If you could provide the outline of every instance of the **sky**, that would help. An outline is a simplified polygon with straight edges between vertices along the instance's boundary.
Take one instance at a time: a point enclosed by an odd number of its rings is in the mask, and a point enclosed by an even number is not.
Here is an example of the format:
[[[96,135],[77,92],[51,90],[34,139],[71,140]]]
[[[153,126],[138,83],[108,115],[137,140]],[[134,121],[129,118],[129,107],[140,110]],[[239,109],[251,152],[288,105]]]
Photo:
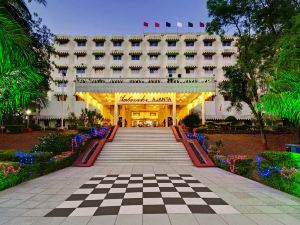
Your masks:
[[[27,5],[32,13],[36,12],[43,19],[43,23],[50,29],[52,33],[57,34],[77,35],[81,34],[90,35],[102,34],[106,35],[119,34],[127,35],[132,34],[139,34],[145,32],[177,32],[176,23],[181,21],[184,27],[179,29],[179,32],[202,32],[205,30],[199,27],[199,22],[209,22],[206,4],[206,0],[48,0],[47,7],[33,2]],[[154,26],[154,22],[160,22],[161,28],[155,30]],[[165,26],[165,22],[170,22],[173,26],[167,30]],[[187,28],[187,22],[194,22],[194,28]],[[149,23],[149,28],[143,28],[144,21]]]

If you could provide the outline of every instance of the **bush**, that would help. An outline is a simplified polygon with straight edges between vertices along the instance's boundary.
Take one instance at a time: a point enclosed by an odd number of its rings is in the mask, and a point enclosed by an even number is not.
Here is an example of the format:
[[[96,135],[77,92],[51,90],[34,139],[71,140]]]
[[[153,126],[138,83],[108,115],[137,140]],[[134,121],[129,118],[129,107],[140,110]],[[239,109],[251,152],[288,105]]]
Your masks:
[[[90,131],[92,127],[89,127],[79,126],[78,125],[77,130],[83,133],[85,133],[90,132]]]
[[[40,131],[41,130],[41,126],[37,124],[30,124],[29,127],[30,129],[31,127],[32,131]]]
[[[5,125],[6,130],[10,133],[14,134],[18,133],[22,133],[22,131],[24,127],[23,125]]]
[[[261,155],[260,156],[264,158],[269,165],[275,167],[275,166],[282,167],[287,167],[291,168],[294,167],[299,170],[300,170],[300,154],[291,152],[263,152],[259,154]]]
[[[225,118],[225,122],[231,122],[233,124],[237,123],[238,121],[236,117],[232,116],[227,116],[229,117]]]
[[[252,173],[254,169],[253,160],[254,159],[248,158],[241,160],[237,160],[235,167],[235,174],[242,175],[240,176],[250,177],[250,176]]]
[[[32,157],[33,159],[32,163],[46,162],[50,160],[53,155],[53,153],[51,152],[35,152],[31,153],[28,151],[21,151],[21,153],[25,153],[22,156],[23,159],[21,160],[28,161],[26,158]],[[13,150],[9,151],[1,151],[0,154],[0,161],[7,161],[16,162],[20,162],[20,155],[22,154],[17,154],[17,152]]]
[[[206,132],[208,128],[204,126],[200,127],[199,126],[196,130],[197,133],[202,134]]]
[[[40,152],[38,151],[47,152],[51,152],[55,155],[59,154],[64,151],[70,150],[71,148],[71,136],[63,134],[57,133],[52,133],[45,136],[39,138],[39,144],[37,144],[34,148],[34,150]]]
[[[190,128],[190,131],[192,131],[192,129],[198,127],[201,121],[198,114],[196,113],[192,113],[188,115],[182,119],[182,121],[185,125],[186,126]]]

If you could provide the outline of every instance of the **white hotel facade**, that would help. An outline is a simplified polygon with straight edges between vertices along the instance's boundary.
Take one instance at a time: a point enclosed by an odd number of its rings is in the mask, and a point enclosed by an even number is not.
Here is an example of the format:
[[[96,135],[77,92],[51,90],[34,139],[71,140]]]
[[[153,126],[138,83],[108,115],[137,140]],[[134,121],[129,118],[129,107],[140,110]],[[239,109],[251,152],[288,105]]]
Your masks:
[[[93,36],[70,36],[60,35],[56,36],[54,46],[57,54],[52,56],[55,67],[52,73],[53,81],[51,85],[51,90],[48,94],[49,103],[47,107],[37,112],[36,117],[41,125],[47,127],[60,126],[60,117],[68,118],[72,112],[79,118],[82,108],[95,109],[101,112],[108,123],[114,124],[118,123],[128,127],[135,126],[166,126],[178,123],[181,119],[192,111],[199,113],[203,124],[207,120],[221,120],[231,115],[241,120],[253,118],[249,109],[245,104],[241,112],[227,111],[230,102],[226,101],[218,92],[217,84],[224,79],[224,69],[235,64],[237,52],[235,45],[235,38],[231,36],[212,36],[203,33],[199,34],[192,33],[180,34],[155,34],[148,34],[124,36],[120,35],[105,36],[101,35]]]

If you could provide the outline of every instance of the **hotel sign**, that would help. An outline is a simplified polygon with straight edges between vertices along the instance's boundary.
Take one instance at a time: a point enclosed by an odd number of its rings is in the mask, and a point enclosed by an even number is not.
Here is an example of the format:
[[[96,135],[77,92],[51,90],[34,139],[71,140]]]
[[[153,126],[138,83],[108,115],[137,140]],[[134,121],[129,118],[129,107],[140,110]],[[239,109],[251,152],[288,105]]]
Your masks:
[[[120,103],[135,104],[145,104],[149,103],[158,104],[166,103],[168,104],[172,103],[172,99],[169,97],[146,97],[146,95],[141,96],[143,97],[138,97],[123,95],[124,96],[120,96],[119,101]]]

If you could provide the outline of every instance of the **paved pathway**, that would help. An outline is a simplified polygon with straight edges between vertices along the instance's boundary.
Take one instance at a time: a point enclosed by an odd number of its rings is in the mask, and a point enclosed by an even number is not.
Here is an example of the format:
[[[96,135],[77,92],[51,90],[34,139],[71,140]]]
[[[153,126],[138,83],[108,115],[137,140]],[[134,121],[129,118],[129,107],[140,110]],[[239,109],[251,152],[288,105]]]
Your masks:
[[[86,224],[121,225],[154,225],[183,225],[223,225],[230,224],[245,225],[260,224],[264,225],[295,224],[300,225],[300,199],[281,192],[247,179],[232,174],[217,168],[197,168],[190,166],[165,165],[99,166],[88,168],[71,167],[24,183],[0,193],[0,224],[35,224],[39,225],[48,224],[63,224],[82,225]]]

